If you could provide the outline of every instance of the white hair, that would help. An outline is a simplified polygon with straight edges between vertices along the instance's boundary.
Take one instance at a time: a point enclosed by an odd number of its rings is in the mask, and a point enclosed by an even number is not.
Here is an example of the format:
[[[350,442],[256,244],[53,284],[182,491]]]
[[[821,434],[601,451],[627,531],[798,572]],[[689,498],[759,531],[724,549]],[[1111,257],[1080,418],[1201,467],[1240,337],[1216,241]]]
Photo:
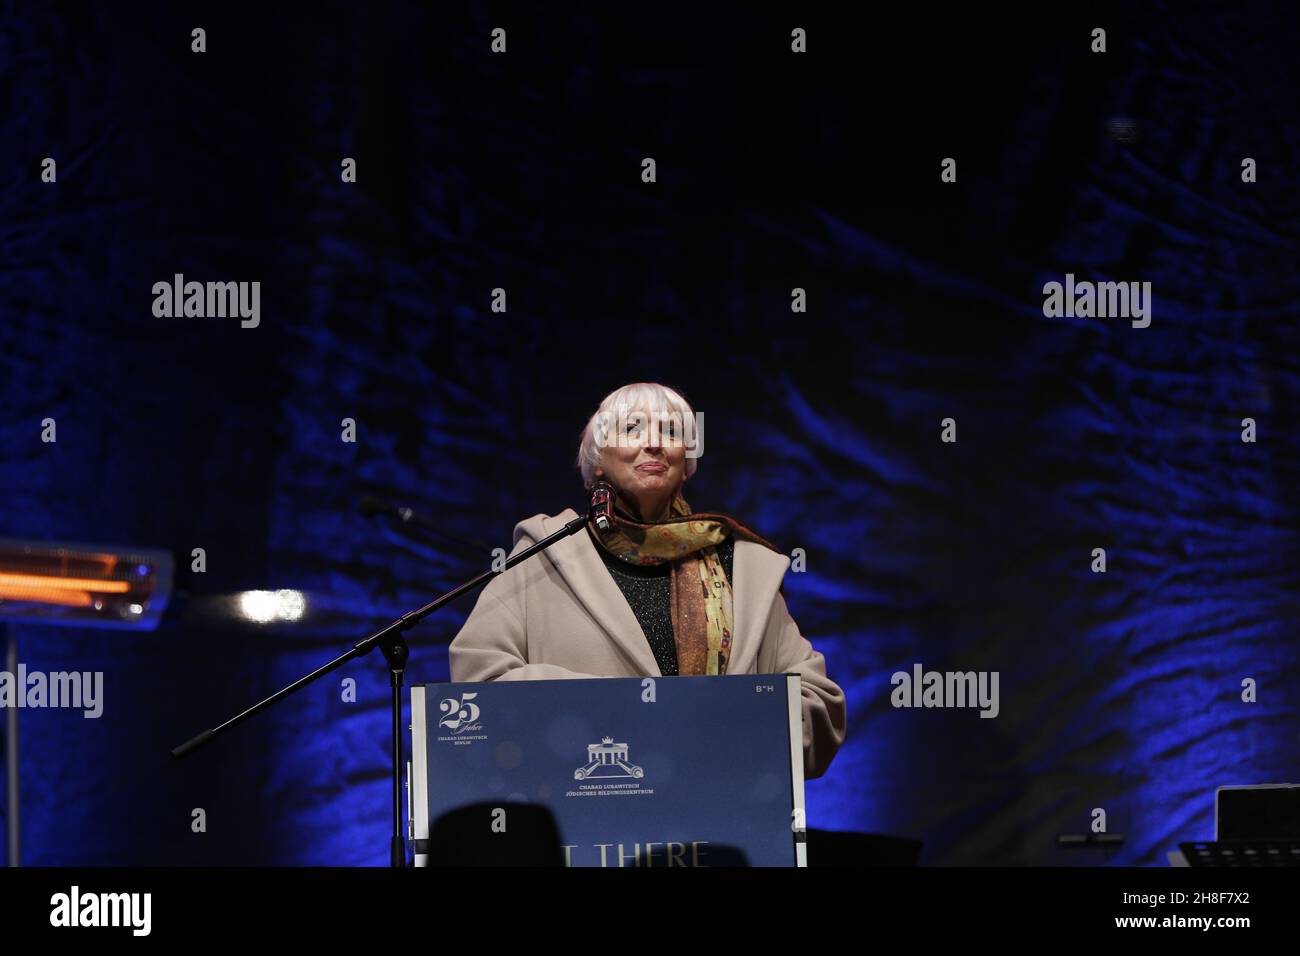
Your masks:
[[[644,412],[652,416],[667,413],[679,415],[688,436],[694,434],[694,412],[685,398],[672,388],[656,383],[632,383],[615,390],[607,395],[588,421],[582,435],[576,462],[581,472],[585,487],[590,487],[594,480],[596,468],[600,465],[603,439],[605,443],[620,415],[630,415],[636,412]],[[685,478],[693,475],[697,468],[697,457],[688,456],[685,461]]]

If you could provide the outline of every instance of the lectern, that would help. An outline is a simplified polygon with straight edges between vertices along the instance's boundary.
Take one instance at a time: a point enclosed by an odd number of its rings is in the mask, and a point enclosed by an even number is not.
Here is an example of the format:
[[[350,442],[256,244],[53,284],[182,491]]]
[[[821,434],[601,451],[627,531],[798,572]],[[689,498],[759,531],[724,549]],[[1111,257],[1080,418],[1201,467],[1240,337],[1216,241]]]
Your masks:
[[[800,677],[795,674],[688,677],[648,677],[426,684],[412,686],[412,758],[408,765],[409,825],[416,866],[545,863],[573,866],[807,866]]]

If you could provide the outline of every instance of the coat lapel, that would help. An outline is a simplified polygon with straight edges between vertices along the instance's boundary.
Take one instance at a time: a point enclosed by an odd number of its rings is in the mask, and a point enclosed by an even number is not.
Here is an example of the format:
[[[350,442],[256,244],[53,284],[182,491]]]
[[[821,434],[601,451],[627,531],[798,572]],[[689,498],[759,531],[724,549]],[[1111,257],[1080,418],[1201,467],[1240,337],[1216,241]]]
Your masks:
[[[628,602],[608,571],[590,539],[586,529],[558,542],[545,552],[578,599],[629,660],[635,674],[658,676],[661,672],[647,639]],[[543,528],[549,535],[579,515],[572,509],[567,509],[558,516],[543,518]]]
[[[553,545],[546,553],[574,594],[628,660],[634,674],[660,675],[661,671],[636,616],[584,530]],[[728,671],[732,673],[754,673],[769,609],[789,565],[789,559],[753,542],[737,541],[733,559],[733,609],[734,639]],[[573,509],[567,509],[558,516],[543,518],[543,529],[549,535],[578,515]]]
[[[734,642],[728,673],[753,673],[755,669],[770,606],[788,568],[788,559],[757,543],[745,541],[736,541],[733,559],[733,610]]]

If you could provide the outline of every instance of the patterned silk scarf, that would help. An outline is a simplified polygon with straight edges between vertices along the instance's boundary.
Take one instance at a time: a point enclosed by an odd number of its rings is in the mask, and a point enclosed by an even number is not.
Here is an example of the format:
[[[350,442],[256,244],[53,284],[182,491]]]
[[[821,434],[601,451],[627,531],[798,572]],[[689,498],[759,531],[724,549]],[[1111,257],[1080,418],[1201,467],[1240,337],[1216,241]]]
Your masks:
[[[725,675],[733,638],[733,591],[716,548],[731,535],[778,550],[771,544],[727,515],[706,513],[694,514],[679,492],[670,506],[670,517],[657,523],[639,523],[618,512],[622,502],[616,497],[613,525],[604,534],[588,523],[593,535],[609,553],[633,565],[656,565],[670,562],[670,608],[680,675]]]

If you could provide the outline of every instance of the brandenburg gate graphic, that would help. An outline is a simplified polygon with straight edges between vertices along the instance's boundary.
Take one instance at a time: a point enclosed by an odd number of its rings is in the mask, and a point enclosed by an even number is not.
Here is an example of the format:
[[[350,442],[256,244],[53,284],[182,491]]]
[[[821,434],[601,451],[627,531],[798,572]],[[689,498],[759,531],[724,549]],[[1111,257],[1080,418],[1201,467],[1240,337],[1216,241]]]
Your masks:
[[[600,743],[587,745],[588,764],[574,771],[575,779],[629,776],[640,779],[644,774],[643,768],[627,762],[628,748],[627,743],[615,743],[611,737],[605,736]]]

